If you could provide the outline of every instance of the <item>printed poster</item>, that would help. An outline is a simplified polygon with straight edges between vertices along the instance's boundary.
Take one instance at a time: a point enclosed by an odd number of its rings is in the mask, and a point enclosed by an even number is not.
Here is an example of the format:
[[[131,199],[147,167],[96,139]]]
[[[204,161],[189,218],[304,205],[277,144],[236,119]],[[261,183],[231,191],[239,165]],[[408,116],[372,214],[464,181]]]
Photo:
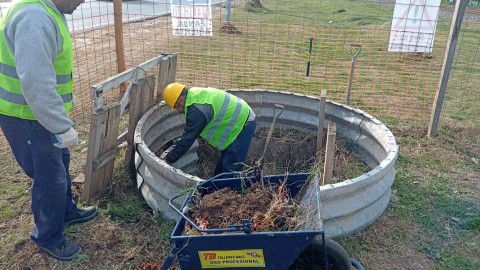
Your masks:
[[[213,36],[212,25],[212,21],[211,0],[171,0],[171,14],[173,34],[175,36]]]
[[[397,0],[395,5],[391,29],[388,51],[393,52],[432,52],[440,4],[441,0]]]

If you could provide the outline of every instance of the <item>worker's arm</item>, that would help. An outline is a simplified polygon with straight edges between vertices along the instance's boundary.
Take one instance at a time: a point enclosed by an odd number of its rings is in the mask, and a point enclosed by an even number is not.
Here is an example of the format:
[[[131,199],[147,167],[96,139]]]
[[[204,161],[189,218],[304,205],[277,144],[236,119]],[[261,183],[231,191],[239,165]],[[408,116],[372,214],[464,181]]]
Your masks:
[[[56,75],[54,67],[54,62],[58,54],[62,49],[63,41],[59,30],[55,21],[42,6],[35,4],[31,4],[26,6],[13,17],[5,27],[5,36],[9,47],[15,57],[17,73],[21,83],[23,96],[39,123],[52,133],[57,134],[66,132],[73,126],[73,122],[67,116],[61,96],[57,94],[56,85]]]
[[[186,126],[183,133],[181,138],[176,144],[176,145],[172,151],[168,153],[165,159],[168,163],[173,163],[177,161],[181,157],[185,154],[192,145],[197,137],[198,137],[207,124],[207,120],[203,113],[194,105],[190,105],[187,111],[186,120]]]

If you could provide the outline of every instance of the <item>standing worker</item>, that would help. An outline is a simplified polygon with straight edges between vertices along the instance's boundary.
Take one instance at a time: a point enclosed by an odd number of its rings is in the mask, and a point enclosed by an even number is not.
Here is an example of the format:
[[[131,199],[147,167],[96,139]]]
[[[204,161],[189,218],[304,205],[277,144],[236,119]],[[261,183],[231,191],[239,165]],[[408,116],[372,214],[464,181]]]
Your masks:
[[[17,161],[26,174],[34,180],[31,189],[31,205],[35,226],[31,234],[31,241],[57,259],[68,260],[73,259],[82,249],[76,244],[66,239],[64,235],[64,227],[69,224],[85,222],[94,218],[98,212],[95,207],[77,208],[71,192],[71,178],[69,172],[70,154],[68,147],[75,145],[78,141],[78,136],[68,115],[73,106],[73,56],[72,41],[64,14],[71,14],[85,0],[15,0],[0,22],[0,126],[8,142]]]
[[[244,163],[247,157],[249,146],[255,131],[256,125],[255,114],[248,104],[242,99],[224,91],[215,88],[185,87],[185,85],[177,83],[171,83],[164,88],[163,97],[166,103],[170,108],[186,115],[186,125],[181,139],[177,142],[175,147],[169,152],[165,158],[166,162],[173,163],[186,153],[199,135],[211,145],[221,150],[221,155],[217,163],[214,175],[226,172],[233,172],[242,171]]]

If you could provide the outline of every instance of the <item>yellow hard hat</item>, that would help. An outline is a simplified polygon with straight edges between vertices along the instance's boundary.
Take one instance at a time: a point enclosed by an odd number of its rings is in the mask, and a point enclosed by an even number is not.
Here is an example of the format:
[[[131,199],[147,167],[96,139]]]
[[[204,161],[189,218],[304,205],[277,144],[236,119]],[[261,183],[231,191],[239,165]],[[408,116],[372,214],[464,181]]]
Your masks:
[[[174,107],[181,93],[185,86],[185,85],[178,83],[171,83],[165,87],[163,93],[163,97],[168,106],[172,109],[173,112],[174,108]]]

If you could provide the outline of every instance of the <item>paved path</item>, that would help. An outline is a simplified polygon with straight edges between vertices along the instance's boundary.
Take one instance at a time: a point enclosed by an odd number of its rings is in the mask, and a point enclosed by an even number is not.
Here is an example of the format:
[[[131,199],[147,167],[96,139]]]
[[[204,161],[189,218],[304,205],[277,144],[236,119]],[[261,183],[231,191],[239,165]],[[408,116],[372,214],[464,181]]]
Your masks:
[[[66,15],[70,30],[75,32],[98,28],[105,25],[113,25],[114,21],[113,8],[113,1],[86,0],[85,2],[78,7],[72,15]],[[170,0],[147,0],[135,1],[122,1],[123,17],[123,21],[135,21],[149,17],[164,16],[170,14]],[[10,4],[8,0],[0,0],[0,16],[2,16],[4,11]],[[226,0],[212,0],[212,6],[223,2]]]

